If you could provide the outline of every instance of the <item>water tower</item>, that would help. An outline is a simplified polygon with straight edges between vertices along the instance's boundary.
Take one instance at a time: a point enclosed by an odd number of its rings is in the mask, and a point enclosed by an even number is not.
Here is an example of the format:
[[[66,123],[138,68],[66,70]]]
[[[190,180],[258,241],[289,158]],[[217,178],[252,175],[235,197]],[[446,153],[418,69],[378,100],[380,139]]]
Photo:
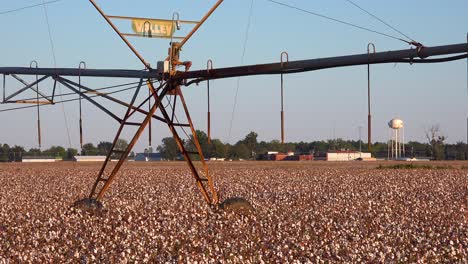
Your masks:
[[[389,159],[399,159],[403,156],[405,155],[404,138],[404,127],[403,122],[401,119],[395,118],[388,122],[388,125],[391,129],[391,138],[389,142],[389,154],[388,152]]]

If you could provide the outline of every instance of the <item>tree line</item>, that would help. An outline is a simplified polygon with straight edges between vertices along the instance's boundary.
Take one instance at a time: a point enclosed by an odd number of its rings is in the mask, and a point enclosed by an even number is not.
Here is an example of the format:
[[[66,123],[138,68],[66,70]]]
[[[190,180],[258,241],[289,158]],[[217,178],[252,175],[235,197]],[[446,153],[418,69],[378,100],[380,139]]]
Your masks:
[[[290,142],[283,144],[278,140],[266,141],[258,141],[258,134],[252,131],[243,138],[234,144],[224,143],[218,139],[212,139],[210,144],[208,144],[208,138],[205,132],[198,130],[196,132],[203,154],[205,158],[216,158],[237,160],[241,159],[246,160],[261,160],[266,158],[265,155],[268,151],[276,151],[284,153],[291,151],[297,154],[311,154],[315,156],[325,155],[326,152],[337,150],[353,150],[358,151],[361,147],[363,152],[367,152],[367,146],[362,141],[356,140],[345,140],[340,138],[322,141],[304,142]],[[444,142],[446,138],[437,130],[432,133],[427,133],[428,142],[424,143],[413,141],[405,143],[405,151],[406,157],[424,157],[436,160],[468,160],[468,145],[462,142],[458,142],[455,144],[447,144]],[[176,160],[182,158],[175,140],[171,137],[167,137],[162,140],[162,144],[156,148],[165,160]],[[388,158],[388,142],[376,142],[371,145],[371,152],[373,157],[380,158]],[[189,151],[195,151],[196,149],[193,143],[193,137],[183,143]],[[198,155],[192,158],[197,159]]]
[[[23,157],[49,157],[64,160],[72,160],[74,156],[78,155],[87,156],[103,155],[107,155],[113,143],[109,142],[103,141],[97,144],[97,147],[92,143],[88,143],[84,144],[80,152],[74,148],[65,148],[61,146],[53,146],[47,149],[42,150],[38,148],[32,148],[28,150],[21,146],[15,145],[11,147],[7,144],[0,144],[0,162],[17,161],[21,161]],[[123,139],[119,139],[116,145],[116,149],[125,149],[128,145],[127,141]]]
[[[266,158],[264,154],[270,151],[286,152],[291,151],[297,154],[311,154],[315,156],[324,155],[327,151],[342,150],[359,150],[361,146],[363,152],[367,152],[367,146],[362,141],[354,140],[335,139],[309,142],[290,142],[283,144],[278,140],[264,141],[259,141],[257,133],[252,131],[243,138],[234,144],[224,143],[219,139],[212,139],[208,145],[208,137],[204,131],[197,130],[196,134],[205,158],[213,158],[239,160],[261,160]],[[410,141],[405,144],[405,157],[425,157],[436,160],[468,160],[468,145],[462,142],[458,142],[454,144],[448,144],[444,142],[446,138],[439,133],[437,129],[426,132],[427,142]],[[77,149],[58,146],[53,146],[45,150],[33,148],[26,151],[24,147],[15,145],[11,147],[7,144],[0,144],[0,161],[20,161],[25,156],[46,156],[66,160],[70,160],[78,154],[87,156],[100,155],[107,155],[112,145],[111,142],[102,141],[95,145],[91,143],[84,144],[80,153]],[[176,142],[173,137],[162,138],[161,144],[156,148],[164,160],[179,160],[183,159]],[[371,147],[372,156],[378,158],[386,158],[388,154],[388,142],[374,142]],[[196,151],[193,136],[182,142],[188,151],[192,152]],[[124,150],[128,145],[127,140],[119,139],[116,145],[116,149]],[[191,155],[194,160],[200,159],[198,155]],[[145,152],[152,152],[152,149],[145,149]],[[133,151],[130,156],[134,156]]]

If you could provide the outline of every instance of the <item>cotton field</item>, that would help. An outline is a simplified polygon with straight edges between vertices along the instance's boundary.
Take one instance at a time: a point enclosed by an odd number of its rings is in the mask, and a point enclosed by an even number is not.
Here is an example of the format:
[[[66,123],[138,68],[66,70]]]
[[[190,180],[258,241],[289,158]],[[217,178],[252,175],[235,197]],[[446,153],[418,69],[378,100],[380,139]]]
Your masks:
[[[250,201],[255,210],[250,215],[213,209],[206,205],[183,162],[170,163],[130,163],[125,165],[103,200],[104,208],[97,212],[89,212],[70,206],[76,201],[87,196],[99,169],[99,164],[84,165],[71,163],[26,165],[22,164],[0,164],[0,263],[63,263],[148,263],[284,263],[375,262],[466,263],[468,259],[467,207],[468,203],[468,170],[462,168],[376,169],[377,165],[363,166],[309,162],[261,163],[237,162],[212,164],[211,168],[221,200],[231,197],[243,197]]]

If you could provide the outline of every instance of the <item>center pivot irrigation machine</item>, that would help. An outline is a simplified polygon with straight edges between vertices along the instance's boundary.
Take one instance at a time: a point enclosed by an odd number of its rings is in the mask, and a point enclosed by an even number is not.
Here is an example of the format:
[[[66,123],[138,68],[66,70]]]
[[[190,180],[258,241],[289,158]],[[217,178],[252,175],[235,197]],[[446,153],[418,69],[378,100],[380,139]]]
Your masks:
[[[76,203],[93,208],[102,206],[101,201],[136,143],[146,128],[150,128],[152,119],[166,123],[191,171],[195,183],[207,204],[221,208],[232,205],[251,207],[247,200],[240,198],[231,198],[220,203],[218,195],[207,165],[181,89],[205,81],[216,79],[256,75],[281,75],[281,85],[283,75],[339,67],[391,63],[438,63],[468,58],[468,44],[464,43],[444,46],[427,47],[413,40],[401,40],[411,45],[410,49],[382,52],[369,51],[363,54],[294,61],[289,61],[287,53],[281,53],[281,62],[224,68],[213,68],[210,60],[206,70],[189,71],[193,62],[180,60],[180,53],[185,44],[221,4],[224,0],[219,0],[200,21],[188,21],[180,20],[176,12],[171,20],[115,16],[106,15],[94,0],[89,1],[144,65],[145,70],[133,70],[87,69],[82,62],[79,68],[40,68],[32,64],[28,67],[0,67],[0,72],[3,76],[3,103],[17,103],[37,105],[39,146],[41,143],[39,106],[47,104],[55,104],[56,86],[60,84],[79,96],[80,106],[80,143],[83,144],[81,110],[81,99],[86,100],[117,121],[120,125],[114,138],[112,146],[99,172],[88,197]],[[81,77],[133,78],[137,80],[137,86],[132,98],[128,101],[123,101],[97,89],[92,89],[81,84]],[[165,60],[159,62],[154,69],[127,40],[128,36],[135,37],[163,38],[170,39],[169,54]],[[117,143],[125,127],[133,127],[137,129],[128,146],[124,149],[119,149]],[[104,98],[127,109],[122,117],[111,110],[96,102],[95,98]],[[13,78],[26,86],[7,96],[5,88],[7,77]],[[133,33],[122,33],[113,22],[117,19],[132,22]],[[197,151],[191,151],[185,146],[181,134],[188,136],[184,128],[190,129],[192,143]],[[184,37],[173,36],[182,24],[190,24],[194,28]],[[39,84],[50,77],[53,81],[53,89],[47,94],[39,89]],[[26,91],[34,91],[36,98],[27,100],[14,98]],[[144,86],[148,88],[148,94],[142,102],[136,101]],[[36,76],[36,80],[31,83],[24,81],[19,75]],[[284,117],[281,109],[281,138],[284,143]],[[176,115],[176,107],[180,105],[185,118]],[[369,103],[368,137],[370,143],[370,105]],[[210,135],[210,113],[208,104],[208,135]],[[80,78],[78,83],[66,78],[71,76]],[[195,162],[191,159],[198,154],[200,162]],[[119,157],[117,162],[110,162],[112,157]],[[428,57],[450,55],[450,57],[429,58]]]

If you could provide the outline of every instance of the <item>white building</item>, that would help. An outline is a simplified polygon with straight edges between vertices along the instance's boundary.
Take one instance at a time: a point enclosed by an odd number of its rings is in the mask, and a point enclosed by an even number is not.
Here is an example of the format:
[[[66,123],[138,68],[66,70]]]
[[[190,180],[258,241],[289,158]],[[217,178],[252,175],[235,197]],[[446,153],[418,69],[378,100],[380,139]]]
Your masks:
[[[74,156],[74,161],[79,162],[104,162],[106,158],[106,156]]]
[[[367,160],[371,159],[371,153],[368,153],[356,151],[343,150],[345,151],[340,151],[328,152],[327,155],[326,160],[329,161],[351,161],[359,159]]]
[[[56,158],[54,157],[49,157],[31,156],[23,156],[22,158],[22,162],[27,163],[34,163],[55,162],[56,160]]]

